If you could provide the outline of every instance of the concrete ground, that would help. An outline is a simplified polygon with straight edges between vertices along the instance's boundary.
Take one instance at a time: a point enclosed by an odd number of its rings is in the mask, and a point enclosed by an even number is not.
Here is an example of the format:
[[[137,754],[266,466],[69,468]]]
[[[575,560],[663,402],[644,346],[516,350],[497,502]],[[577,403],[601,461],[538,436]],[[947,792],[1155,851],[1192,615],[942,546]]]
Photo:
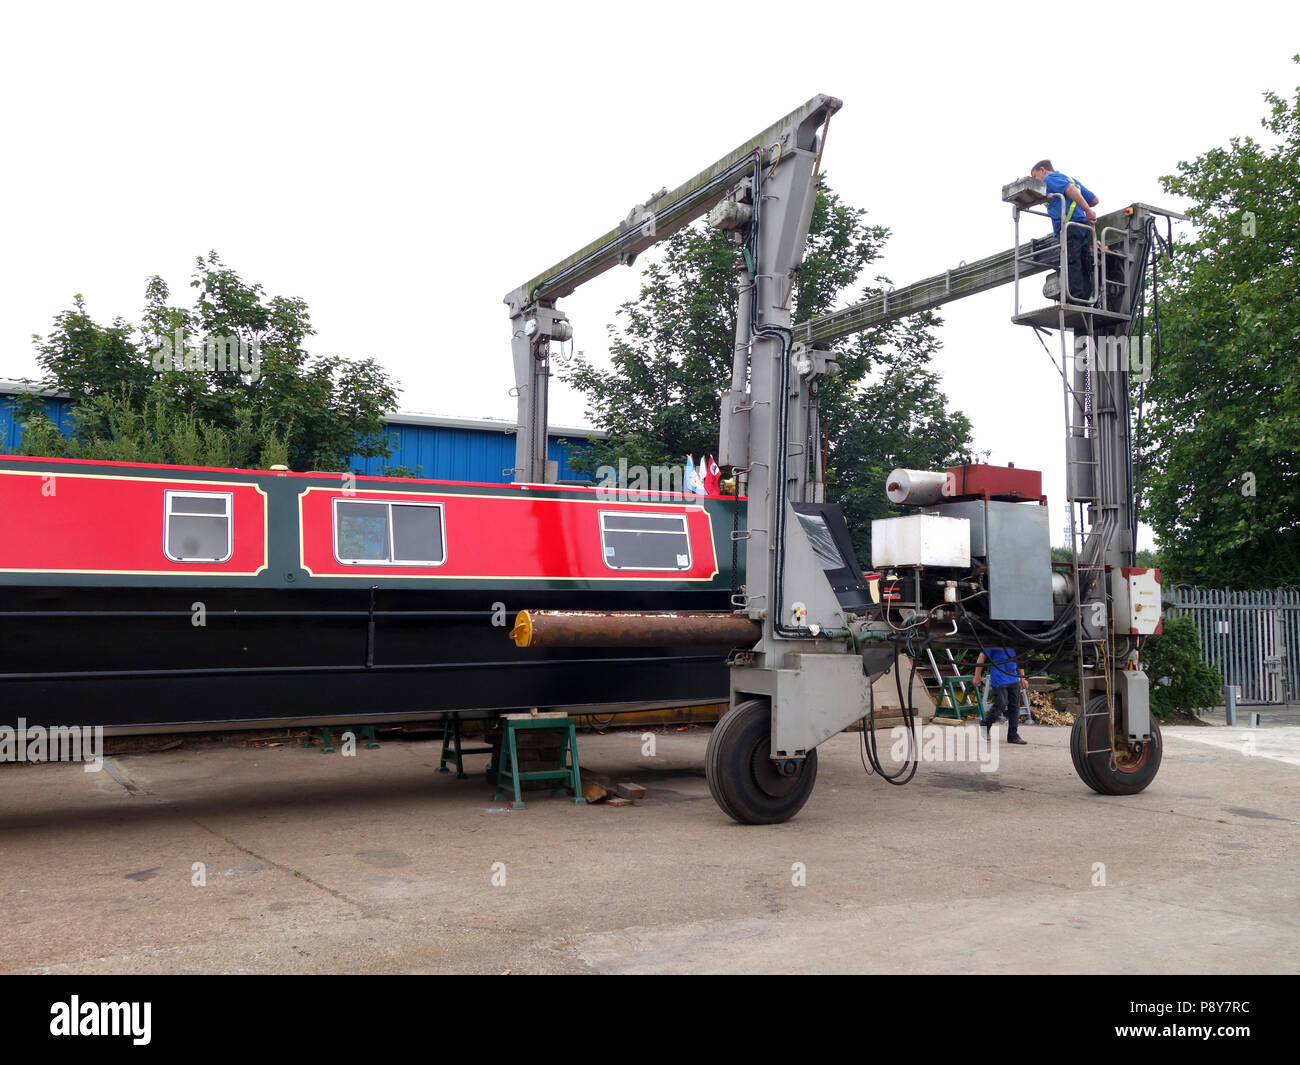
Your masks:
[[[467,781],[436,773],[437,742],[391,742],[348,758],[296,747],[215,746],[111,757],[99,774],[71,765],[0,764],[0,892],[5,920],[0,970],[9,973],[621,972],[1290,973],[1300,970],[1300,713],[1266,712],[1262,729],[1166,727],[1164,767],[1148,791],[1132,798],[1099,797],[1083,787],[1070,764],[1068,728],[1024,727],[1028,747],[1000,746],[998,771],[983,773],[976,762],[927,762],[904,788],[864,775],[854,733],[823,745],[819,783],[801,815],[782,826],[740,827],[724,817],[709,796],[702,765],[710,729],[696,726],[655,733],[655,757],[645,757],[640,731],[580,736],[583,767],[650,789],[640,804],[579,806],[541,792],[520,812],[490,801],[477,756]]]

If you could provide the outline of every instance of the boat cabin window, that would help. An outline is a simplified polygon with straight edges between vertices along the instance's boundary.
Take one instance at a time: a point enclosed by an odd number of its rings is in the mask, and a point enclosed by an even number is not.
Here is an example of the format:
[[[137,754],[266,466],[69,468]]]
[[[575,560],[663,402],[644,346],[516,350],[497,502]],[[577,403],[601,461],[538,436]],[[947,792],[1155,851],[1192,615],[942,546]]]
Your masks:
[[[228,561],[232,554],[232,493],[166,491],[165,496],[166,519],[164,548],[167,559],[177,562],[195,562],[218,563]]]
[[[691,568],[691,554],[686,515],[617,512],[600,512],[601,538],[605,564],[612,569],[685,571]]]
[[[445,560],[445,543],[442,505],[434,503],[401,503],[385,501],[362,501],[334,499],[334,546],[336,560],[346,564],[417,565],[441,565]]]

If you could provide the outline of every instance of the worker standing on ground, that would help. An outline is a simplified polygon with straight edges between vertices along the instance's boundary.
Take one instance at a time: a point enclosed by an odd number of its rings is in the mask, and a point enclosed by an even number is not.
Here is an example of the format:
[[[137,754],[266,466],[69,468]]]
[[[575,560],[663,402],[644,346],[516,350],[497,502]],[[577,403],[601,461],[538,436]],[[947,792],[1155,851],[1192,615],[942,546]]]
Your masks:
[[[1065,222],[1095,224],[1097,216],[1092,209],[1100,200],[1081,183],[1054,168],[1050,160],[1043,159],[1032,167],[1031,177],[1043,182],[1049,195],[1048,212],[1052,219],[1054,233],[1059,237],[1062,227],[1063,201],[1056,197],[1063,195],[1065,199],[1064,212]],[[1069,297],[1076,302],[1084,302],[1092,298],[1093,249],[1094,234],[1080,225],[1069,225],[1066,230]]]
[[[974,676],[974,683],[977,691],[980,684],[983,665],[988,662],[991,668],[992,709],[987,715],[985,725],[986,733],[991,733],[991,729],[1000,714],[1004,714],[1008,723],[1007,743],[1024,745],[1028,742],[1019,736],[1020,702],[1020,690],[1029,686],[1023,668],[1018,668],[1015,649],[1005,648],[990,648],[987,653],[981,652],[977,660]]]

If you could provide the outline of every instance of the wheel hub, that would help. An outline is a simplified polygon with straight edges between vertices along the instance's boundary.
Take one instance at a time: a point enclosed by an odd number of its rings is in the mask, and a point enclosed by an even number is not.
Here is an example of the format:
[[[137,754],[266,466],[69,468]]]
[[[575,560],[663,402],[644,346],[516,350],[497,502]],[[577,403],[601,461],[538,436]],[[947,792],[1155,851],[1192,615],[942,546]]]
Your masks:
[[[1143,767],[1149,754],[1149,745],[1144,743],[1137,743],[1123,750],[1115,750],[1114,755],[1114,760],[1117,769],[1122,772],[1136,772]]]
[[[770,746],[765,742],[759,742],[755,747],[751,756],[750,762],[753,779],[764,792],[775,799],[789,794],[794,790],[799,781],[803,766],[801,760],[785,759],[774,762],[770,756]]]

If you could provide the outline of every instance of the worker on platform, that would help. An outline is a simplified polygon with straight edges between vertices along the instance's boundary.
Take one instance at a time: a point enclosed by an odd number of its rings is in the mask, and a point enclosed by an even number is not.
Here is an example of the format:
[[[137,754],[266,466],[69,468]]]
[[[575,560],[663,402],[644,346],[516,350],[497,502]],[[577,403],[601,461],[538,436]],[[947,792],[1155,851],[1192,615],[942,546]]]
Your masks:
[[[1007,743],[1023,745],[1028,742],[1018,735],[1021,704],[1020,691],[1029,687],[1023,668],[1018,667],[1015,650],[1010,648],[992,648],[978,656],[974,676],[974,684],[978,691],[981,681],[982,668],[987,662],[991,668],[992,710],[988,714],[985,722],[986,734],[990,733],[992,726],[1000,715],[1004,715],[1008,724]]]
[[[1043,182],[1049,195],[1048,210],[1052,220],[1054,233],[1059,237],[1062,227],[1063,203],[1059,196],[1064,196],[1064,222],[1095,224],[1097,216],[1092,209],[1100,200],[1086,186],[1054,168],[1049,159],[1042,159],[1031,170],[1031,177]],[[1066,226],[1068,287],[1070,298],[1076,302],[1086,302],[1092,298],[1093,253],[1094,232],[1079,225]]]

